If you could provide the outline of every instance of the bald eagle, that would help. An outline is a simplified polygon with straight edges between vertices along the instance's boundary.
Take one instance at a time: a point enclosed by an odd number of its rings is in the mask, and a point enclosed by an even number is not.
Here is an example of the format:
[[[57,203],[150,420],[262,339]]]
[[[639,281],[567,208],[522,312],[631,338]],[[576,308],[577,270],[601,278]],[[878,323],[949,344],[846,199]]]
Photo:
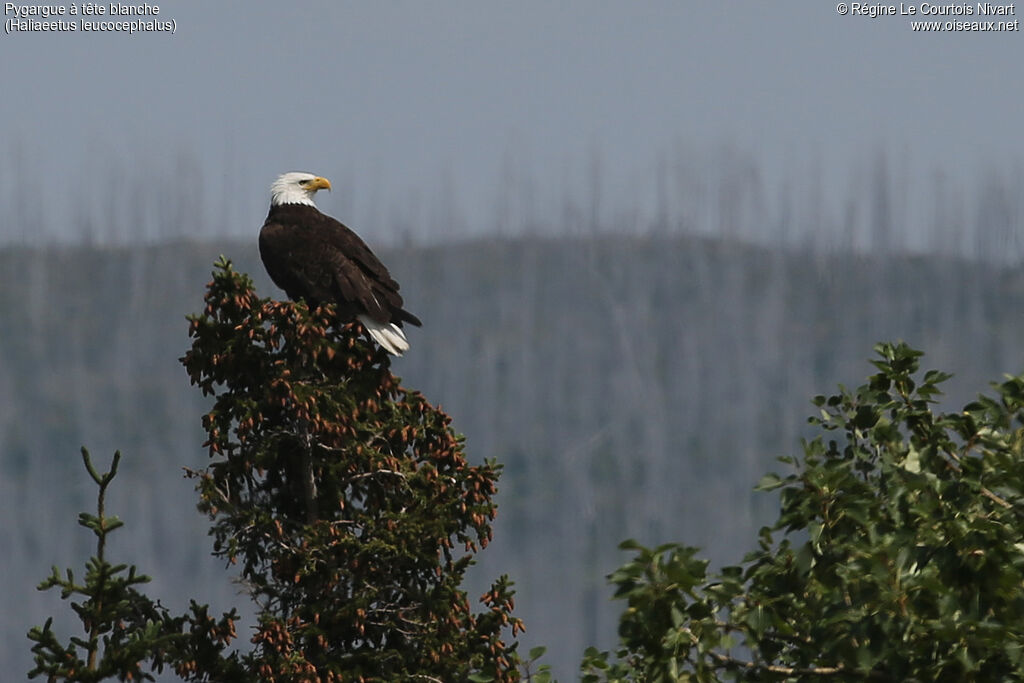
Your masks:
[[[268,215],[259,235],[259,248],[262,260],[271,279],[293,300],[303,299],[311,308],[323,303],[334,303],[340,320],[358,319],[374,339],[391,354],[399,356],[410,347],[401,326],[407,322],[420,327],[422,321],[404,309],[398,283],[391,277],[387,269],[358,235],[337,220],[320,212],[312,200],[318,189],[331,189],[330,182],[325,178],[302,172],[289,172],[278,177],[271,187],[271,202]]]

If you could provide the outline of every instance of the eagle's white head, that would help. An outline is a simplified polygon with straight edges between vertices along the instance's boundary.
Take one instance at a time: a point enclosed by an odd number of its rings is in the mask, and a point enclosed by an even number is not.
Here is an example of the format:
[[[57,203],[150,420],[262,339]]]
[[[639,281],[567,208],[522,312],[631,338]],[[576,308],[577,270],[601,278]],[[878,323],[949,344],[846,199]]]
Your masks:
[[[320,189],[331,189],[331,183],[325,178],[304,172],[288,172],[278,177],[271,186],[271,206],[286,204],[301,204],[314,206],[313,195]]]

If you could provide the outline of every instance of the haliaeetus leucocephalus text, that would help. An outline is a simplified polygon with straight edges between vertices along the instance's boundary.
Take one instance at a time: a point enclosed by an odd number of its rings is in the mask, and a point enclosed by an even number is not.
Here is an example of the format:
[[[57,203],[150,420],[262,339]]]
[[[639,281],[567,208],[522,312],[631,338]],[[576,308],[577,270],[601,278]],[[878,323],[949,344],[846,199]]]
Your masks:
[[[377,342],[391,354],[399,356],[410,347],[401,326],[406,322],[419,326],[422,321],[404,309],[398,283],[391,277],[387,269],[358,235],[337,220],[320,212],[312,200],[318,189],[330,189],[330,182],[325,178],[302,172],[290,172],[282,175],[272,184],[270,210],[259,235],[259,247],[262,260],[271,279],[293,300],[303,299],[311,308],[323,303],[334,303],[340,320],[358,319]]]

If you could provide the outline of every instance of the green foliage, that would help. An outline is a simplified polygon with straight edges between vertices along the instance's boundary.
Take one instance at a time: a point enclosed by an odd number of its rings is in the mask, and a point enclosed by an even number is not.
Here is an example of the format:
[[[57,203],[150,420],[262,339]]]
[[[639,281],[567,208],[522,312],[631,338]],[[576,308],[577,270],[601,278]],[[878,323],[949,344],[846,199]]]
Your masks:
[[[359,338],[360,325],[336,326],[331,307],[316,308],[256,298],[251,281],[222,259],[208,288],[204,313],[189,318],[192,347],[182,360],[193,382],[215,400],[204,420],[211,465],[195,473],[202,511],[210,516],[215,555],[240,568],[243,585],[259,607],[249,652],[227,651],[235,635],[235,612],[215,621],[194,601],[187,616],[174,617],[135,588],[149,580],[127,565],[113,565],[105,559],[105,540],[122,522],[104,514],[105,494],[120,461],[116,454],[110,473],[97,474],[83,448],[86,467],[99,488],[98,514],[82,514],[79,523],[97,534],[98,548],[80,585],[70,569],[63,576],[57,569],[39,588],[61,587],[63,598],[81,594],[86,599],[72,605],[86,632],[62,645],[48,622],[30,631],[36,665],[29,676],[47,675],[50,681],[151,680],[166,667],[183,679],[193,681],[295,683],[486,680],[501,683],[519,680],[520,663],[531,681],[551,680],[544,665],[530,672],[542,652],[532,651],[528,662],[520,662],[513,637],[524,627],[512,614],[513,592],[509,578],[501,576],[480,599],[485,609],[475,614],[460,583],[476,552],[490,541],[499,465],[469,466],[447,416],[418,393],[402,388],[390,372],[387,354]]]
[[[97,552],[87,563],[83,583],[78,583],[71,568],[62,574],[55,566],[50,577],[39,585],[39,591],[60,587],[62,600],[82,595],[82,602],[72,602],[72,609],[81,621],[85,632],[83,636],[72,636],[67,644],[62,644],[52,629],[52,617],[41,627],[33,627],[28,634],[33,643],[35,666],[29,673],[30,679],[45,674],[50,681],[62,680],[89,683],[110,679],[125,680],[155,680],[151,672],[159,673],[168,665],[184,679],[199,681],[232,681],[234,657],[223,657],[223,650],[234,636],[235,613],[226,614],[218,622],[208,616],[206,608],[193,602],[187,615],[173,618],[167,610],[138,591],[137,586],[149,582],[149,578],[137,573],[137,567],[110,563],[104,555],[108,535],[123,525],[119,519],[104,515],[106,490],[116,474],[121,453],[115,453],[110,471],[101,475],[94,468],[88,452],[83,447],[82,454],[85,466],[99,489],[96,515],[81,513],[79,523],[97,536]]]
[[[787,476],[768,474],[757,488],[780,493],[781,511],[775,526],[761,530],[758,546],[741,564],[711,576],[693,548],[672,544],[649,550],[631,542],[622,545],[635,556],[609,578],[628,605],[620,620],[621,645],[615,656],[590,648],[583,657],[583,681],[837,680],[851,681],[1004,680],[1024,678],[1024,632],[1019,627],[1024,608],[1024,543],[1021,539],[1024,486],[1024,377],[1010,377],[995,386],[995,397],[982,397],[954,413],[936,412],[934,403],[947,374],[933,371],[917,376],[921,353],[903,344],[879,344],[876,374],[855,391],[813,399],[820,412],[810,421],[825,433],[804,444],[802,457],[782,459],[796,470]]]
[[[360,324],[336,325],[330,305],[310,311],[305,305],[257,298],[250,279],[222,259],[209,286],[204,313],[189,318],[193,347],[182,360],[193,382],[216,400],[204,420],[212,464],[197,473],[201,509],[211,516],[214,553],[239,566],[245,587],[260,607],[253,650],[242,658],[247,669],[260,681],[456,681],[473,675],[495,681],[518,680],[516,645],[503,640],[506,629],[514,636],[523,626],[512,614],[512,584],[502,576],[482,598],[486,610],[474,614],[460,584],[475,552],[490,541],[499,466],[493,462],[471,467],[464,458],[462,440],[450,427],[450,419],[417,392],[404,389],[390,372],[388,355],[360,337]]]

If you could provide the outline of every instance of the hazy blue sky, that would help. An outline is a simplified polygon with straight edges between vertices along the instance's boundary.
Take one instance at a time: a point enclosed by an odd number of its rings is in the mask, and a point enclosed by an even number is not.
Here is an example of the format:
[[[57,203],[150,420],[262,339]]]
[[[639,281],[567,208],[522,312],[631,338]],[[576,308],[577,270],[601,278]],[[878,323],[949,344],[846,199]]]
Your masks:
[[[934,167],[968,180],[980,168],[1018,163],[1024,156],[1020,124],[1024,107],[1022,32],[915,34],[907,17],[839,16],[835,3],[816,0],[749,1],[369,2],[265,2],[179,0],[161,3],[158,19],[175,21],[176,33],[20,33],[0,35],[1,202],[10,203],[21,193],[38,194],[50,233],[56,225],[82,227],[71,212],[101,221],[111,205],[137,194],[150,209],[187,187],[216,218],[203,234],[254,235],[265,213],[269,181],[285,170],[311,170],[333,179],[338,190],[319,201],[322,208],[367,233],[445,211],[445,197],[454,197],[455,231],[491,230],[503,183],[526,177],[509,200],[514,214],[523,196],[533,197],[531,211],[544,214],[566,195],[587,195],[594,160],[599,158],[604,205],[651,204],[658,166],[674,155],[711,158],[724,146],[755,159],[770,189],[787,178],[823,173],[825,194],[846,196],[850,179],[882,146],[906,162],[897,171],[925,178]],[[27,232],[23,226],[3,225],[4,237]]]

